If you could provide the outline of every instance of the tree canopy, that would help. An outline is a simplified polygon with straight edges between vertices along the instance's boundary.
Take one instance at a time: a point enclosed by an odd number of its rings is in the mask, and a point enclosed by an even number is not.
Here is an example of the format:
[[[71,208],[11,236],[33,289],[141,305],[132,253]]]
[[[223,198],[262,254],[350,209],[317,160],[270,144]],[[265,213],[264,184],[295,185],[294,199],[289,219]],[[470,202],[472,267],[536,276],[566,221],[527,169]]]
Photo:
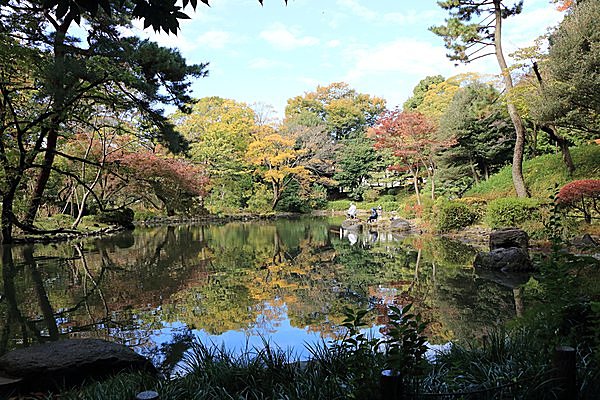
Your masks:
[[[366,129],[374,124],[378,116],[385,108],[385,99],[359,93],[343,81],[325,86],[318,86],[316,91],[306,93],[302,96],[297,96],[288,100],[285,112],[286,119],[294,119],[297,123],[308,126],[323,125],[334,140],[352,139],[362,135]]]
[[[600,77],[598,73],[600,66],[600,33],[597,27],[597,22],[600,17],[600,4],[596,1],[586,1],[578,3],[550,37],[550,47],[547,59],[542,65],[548,70],[548,80],[543,92],[541,101],[536,104],[536,110],[541,120],[560,126],[596,134],[600,133]]]

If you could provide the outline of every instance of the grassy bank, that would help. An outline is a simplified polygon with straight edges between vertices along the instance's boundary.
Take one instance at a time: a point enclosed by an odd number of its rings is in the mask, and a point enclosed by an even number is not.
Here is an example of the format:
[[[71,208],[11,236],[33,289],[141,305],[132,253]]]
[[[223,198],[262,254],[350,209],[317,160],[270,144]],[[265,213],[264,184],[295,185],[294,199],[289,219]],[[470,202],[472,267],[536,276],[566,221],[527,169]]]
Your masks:
[[[595,144],[571,148],[571,153],[576,169],[573,175],[569,176],[560,154],[551,154],[540,156],[523,162],[523,171],[525,182],[532,197],[546,199],[553,194],[556,186],[561,186],[573,180],[584,179],[600,179],[600,146]],[[515,197],[516,195],[513,187],[511,171],[511,165],[505,167],[500,171],[492,176],[486,181],[482,181],[465,193],[465,197],[480,197],[488,200],[506,197]]]

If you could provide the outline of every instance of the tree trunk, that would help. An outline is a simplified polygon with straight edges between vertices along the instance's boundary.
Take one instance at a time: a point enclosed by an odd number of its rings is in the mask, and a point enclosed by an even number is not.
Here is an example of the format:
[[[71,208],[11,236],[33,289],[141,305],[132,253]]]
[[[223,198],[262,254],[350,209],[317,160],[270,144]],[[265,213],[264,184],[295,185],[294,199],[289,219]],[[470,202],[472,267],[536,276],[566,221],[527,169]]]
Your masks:
[[[44,191],[51,173],[51,168],[53,164],[55,156],[54,152],[56,148],[58,133],[56,128],[54,126],[49,130],[46,142],[46,149],[42,166],[36,182],[31,201],[23,223],[28,225],[32,225],[34,221],[42,201]]]
[[[435,174],[436,173],[432,172],[429,177],[431,180],[431,200],[435,200]]]
[[[516,137],[512,163],[512,178],[514,187],[518,197],[529,197],[523,176],[522,166],[524,154],[525,142],[525,130],[520,116],[514,104],[509,98],[507,102],[508,113],[515,128]],[[501,69],[503,78],[507,92],[513,89],[513,83],[512,78],[504,57],[501,42],[502,15],[501,8],[501,0],[494,0],[495,12],[495,30],[494,41],[496,58]]]
[[[479,177],[477,172],[475,168],[475,164],[474,164],[473,160],[470,160],[470,166],[473,178],[474,178],[476,184],[479,184]]]
[[[572,175],[575,171],[576,168],[572,159],[568,145],[567,140],[561,136],[556,128],[553,124],[547,124],[543,123],[540,125],[540,129],[547,133],[551,139],[555,141],[561,150],[563,161],[567,168],[569,175]],[[537,62],[533,62],[532,66],[537,79],[540,86],[540,95],[542,95],[544,84],[541,74],[539,70]]]
[[[418,175],[417,171],[413,171],[411,168],[411,170],[413,177],[413,182],[417,200],[417,204],[420,205],[421,205],[420,193],[418,185]]]
[[[544,125],[546,124],[540,126],[540,129],[549,135],[550,139],[555,141],[559,147],[561,151],[563,161],[567,169],[569,175],[572,175],[575,171],[576,168],[572,159],[568,145],[567,141],[563,137],[559,135],[554,125]]]
[[[93,189],[98,182],[101,176],[102,169],[103,163],[97,172],[94,180],[84,194],[79,207],[78,214],[76,219],[72,225],[72,229],[75,229],[82,220],[87,200]]]
[[[1,226],[2,240],[1,244],[8,244],[12,243],[13,239],[12,235],[14,214],[13,213],[13,206],[15,191],[11,189],[3,194],[2,201]]]
[[[64,118],[66,93],[65,78],[65,56],[66,50],[65,46],[66,34],[72,21],[72,17],[68,14],[59,28],[57,28],[54,38],[53,49],[54,55],[53,72],[56,77],[53,82],[54,100],[52,107],[53,116],[50,120],[46,140],[46,149],[42,166],[36,182],[29,208],[26,214],[24,222],[27,225],[32,225],[40,206],[47,183],[49,179],[54,159],[60,125]]]
[[[280,199],[282,191],[281,185],[273,179],[272,183],[273,195],[272,205],[271,206],[272,210],[276,210],[275,209]]]

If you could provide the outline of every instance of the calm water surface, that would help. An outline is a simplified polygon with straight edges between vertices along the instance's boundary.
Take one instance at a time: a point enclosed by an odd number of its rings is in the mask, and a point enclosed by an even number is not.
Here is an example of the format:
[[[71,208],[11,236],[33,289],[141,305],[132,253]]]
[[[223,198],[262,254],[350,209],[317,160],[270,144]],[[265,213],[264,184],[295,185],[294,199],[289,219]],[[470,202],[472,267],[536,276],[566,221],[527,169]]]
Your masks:
[[[309,355],[304,344],[336,338],[345,307],[368,307],[376,309],[370,320],[375,331],[384,324],[387,305],[413,303],[431,323],[427,332],[431,343],[472,339],[489,327],[515,316],[515,297],[509,285],[498,283],[499,276],[480,276],[471,266],[475,249],[438,237],[394,235],[374,232],[355,235],[340,231],[339,225],[328,219],[308,218],[299,220],[144,228],[107,238],[49,245],[3,247],[0,295],[0,353],[35,342],[63,337],[100,337],[124,343],[159,362],[168,354],[180,353],[196,338],[224,346],[233,351],[268,340],[302,357]]]

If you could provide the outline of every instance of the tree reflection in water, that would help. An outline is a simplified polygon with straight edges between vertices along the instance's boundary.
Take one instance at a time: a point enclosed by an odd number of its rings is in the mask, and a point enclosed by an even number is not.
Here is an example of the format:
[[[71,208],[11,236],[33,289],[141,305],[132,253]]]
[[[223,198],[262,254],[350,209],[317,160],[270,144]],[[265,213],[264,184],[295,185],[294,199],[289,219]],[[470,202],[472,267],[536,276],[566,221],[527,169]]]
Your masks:
[[[380,314],[371,316],[373,325],[384,324],[388,305],[412,302],[431,322],[429,329],[430,341],[436,343],[470,338],[484,332],[485,328],[514,316],[513,290],[479,277],[471,267],[474,251],[467,246],[441,238],[420,236],[398,237],[383,232],[360,234],[354,244],[326,219],[308,219],[214,225],[176,226],[139,229],[108,238],[52,245],[2,247],[2,289],[0,304],[0,353],[35,342],[66,337],[98,337],[125,343],[160,362],[171,372],[196,337],[243,348],[246,340],[257,344],[265,337],[303,350],[303,341],[336,337],[345,308],[374,307]]]

